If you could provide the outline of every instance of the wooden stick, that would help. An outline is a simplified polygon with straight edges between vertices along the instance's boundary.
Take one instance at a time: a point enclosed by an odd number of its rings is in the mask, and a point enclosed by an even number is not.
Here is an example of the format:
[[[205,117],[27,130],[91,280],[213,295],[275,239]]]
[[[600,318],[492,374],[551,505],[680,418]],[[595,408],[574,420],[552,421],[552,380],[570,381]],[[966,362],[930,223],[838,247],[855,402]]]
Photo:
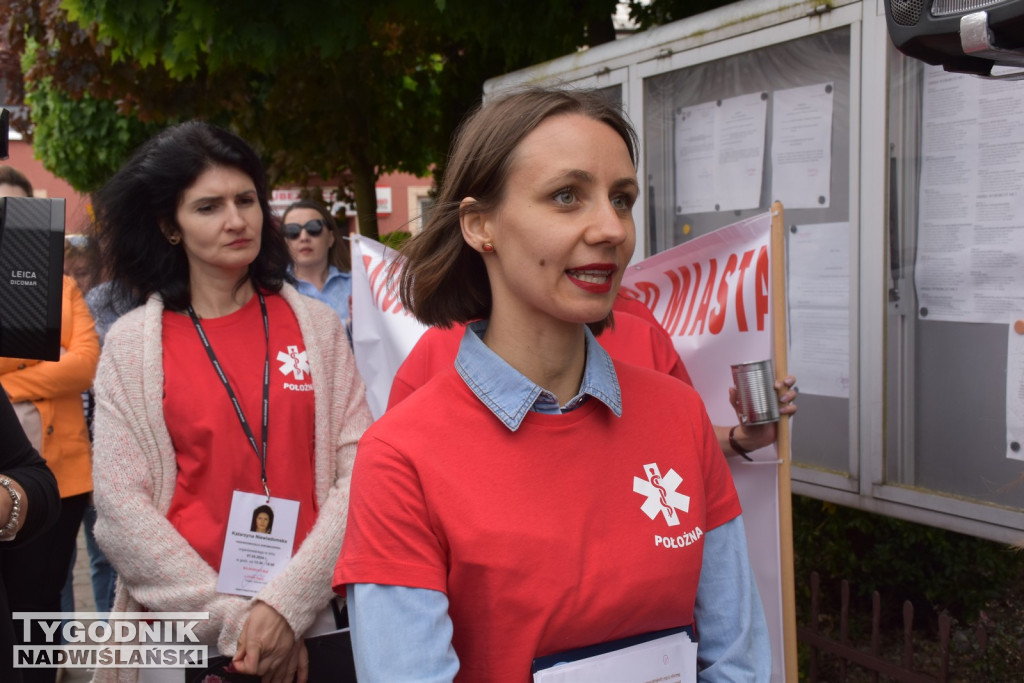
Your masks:
[[[782,415],[777,427],[777,451],[780,462],[778,470],[778,490],[781,587],[785,668],[785,681],[798,681],[797,633],[795,599],[794,553],[792,516],[791,463],[789,415]],[[786,322],[785,229],[783,205],[779,202],[773,202],[771,209],[772,216],[771,239],[774,368],[777,378],[785,378],[787,374],[787,352],[788,346]]]

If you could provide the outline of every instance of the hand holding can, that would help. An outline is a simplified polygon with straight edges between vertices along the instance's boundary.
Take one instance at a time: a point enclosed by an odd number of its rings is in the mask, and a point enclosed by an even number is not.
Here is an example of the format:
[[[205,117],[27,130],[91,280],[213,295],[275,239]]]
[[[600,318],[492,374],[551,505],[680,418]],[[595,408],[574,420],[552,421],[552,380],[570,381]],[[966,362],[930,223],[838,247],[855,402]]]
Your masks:
[[[739,405],[739,418],[744,425],[756,425],[777,422],[780,417],[778,398],[774,386],[774,373],[771,359],[741,363],[731,365],[733,380],[736,388]]]

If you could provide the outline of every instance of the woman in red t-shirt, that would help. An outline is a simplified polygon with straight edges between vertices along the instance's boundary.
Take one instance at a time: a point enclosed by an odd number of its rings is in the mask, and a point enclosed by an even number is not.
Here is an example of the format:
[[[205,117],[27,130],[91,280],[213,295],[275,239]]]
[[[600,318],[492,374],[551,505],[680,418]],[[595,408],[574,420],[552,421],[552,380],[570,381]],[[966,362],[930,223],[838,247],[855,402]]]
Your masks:
[[[354,472],[347,531],[335,575],[335,588],[348,594],[357,674],[367,680],[529,681],[532,659],[690,626],[696,631],[701,680],[767,680],[771,670],[769,636],[747,555],[738,497],[708,417],[694,389],[659,372],[612,361],[593,337],[611,322],[612,305],[636,241],[632,212],[638,193],[635,134],[618,109],[594,92],[532,89],[497,97],[467,119],[454,143],[442,186],[424,230],[405,245],[400,287],[403,304],[423,323],[443,327],[471,321],[454,364],[382,416],[361,439]]]
[[[330,573],[343,536],[349,480],[356,442],[371,420],[341,321],[322,303],[300,295],[289,282],[287,246],[271,218],[266,175],[253,149],[234,134],[204,122],[189,122],[167,129],[143,145],[94,198],[99,233],[115,286],[139,307],[121,317],[108,333],[96,381],[95,458],[96,537],[119,575],[114,611],[210,612],[193,632],[216,654],[232,657],[235,670],[275,682],[305,680],[307,656],[302,637],[319,628],[318,618],[330,612]],[[145,681],[180,679],[183,673],[141,668],[118,676]],[[263,503],[273,508],[266,527],[251,531]],[[113,676],[112,669],[98,669],[97,679]],[[244,556],[243,544],[256,555]]]

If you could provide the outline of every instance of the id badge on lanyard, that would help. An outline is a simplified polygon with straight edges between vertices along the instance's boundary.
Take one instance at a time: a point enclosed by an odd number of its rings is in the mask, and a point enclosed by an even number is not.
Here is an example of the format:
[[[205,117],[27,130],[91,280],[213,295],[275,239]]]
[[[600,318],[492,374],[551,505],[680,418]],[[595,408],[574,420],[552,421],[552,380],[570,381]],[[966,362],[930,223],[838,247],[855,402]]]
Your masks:
[[[246,596],[256,595],[269,581],[282,572],[292,556],[300,501],[266,496],[260,493],[249,493],[236,490],[233,495],[217,585],[217,592]]]
[[[187,310],[202,344],[231,401],[242,429],[259,460],[263,494],[238,491],[233,492],[217,587],[218,592],[248,596],[256,595],[268,582],[282,571],[292,556],[300,501],[271,497],[267,477],[267,456],[269,400],[269,322],[266,304],[262,293],[257,290],[265,334],[266,352],[264,364],[261,421],[261,441],[257,442],[239,402],[191,304]]]

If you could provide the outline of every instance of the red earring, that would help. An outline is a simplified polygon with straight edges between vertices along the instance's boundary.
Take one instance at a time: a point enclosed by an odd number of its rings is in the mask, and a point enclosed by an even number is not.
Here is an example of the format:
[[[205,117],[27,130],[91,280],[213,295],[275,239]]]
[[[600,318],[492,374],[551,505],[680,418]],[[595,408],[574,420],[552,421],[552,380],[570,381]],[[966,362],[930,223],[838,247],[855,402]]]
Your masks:
[[[490,243],[484,243],[482,246],[483,251],[488,253],[494,251],[494,246]]]

